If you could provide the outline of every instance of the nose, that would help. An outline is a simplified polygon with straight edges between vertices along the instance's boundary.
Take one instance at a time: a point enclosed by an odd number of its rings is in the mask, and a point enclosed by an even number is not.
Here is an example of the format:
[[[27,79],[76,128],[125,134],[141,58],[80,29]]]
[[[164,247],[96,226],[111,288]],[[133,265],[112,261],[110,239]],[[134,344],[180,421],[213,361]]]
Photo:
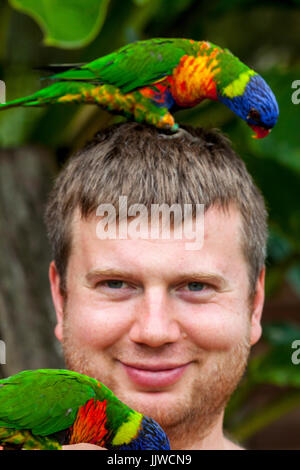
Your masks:
[[[172,301],[167,292],[165,292],[160,288],[154,288],[145,291],[142,297],[136,306],[134,321],[131,327],[129,335],[131,341],[151,347],[159,347],[166,344],[175,342],[180,338],[181,332],[180,326],[176,318],[176,312]]]

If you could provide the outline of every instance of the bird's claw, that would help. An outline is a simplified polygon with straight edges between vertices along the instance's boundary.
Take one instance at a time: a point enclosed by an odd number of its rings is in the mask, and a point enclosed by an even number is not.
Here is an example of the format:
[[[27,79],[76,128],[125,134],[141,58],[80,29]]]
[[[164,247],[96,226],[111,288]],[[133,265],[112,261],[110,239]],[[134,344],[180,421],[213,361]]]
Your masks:
[[[176,131],[171,134],[161,134],[162,137],[166,139],[182,138],[183,137],[187,138],[190,142],[195,143],[199,143],[199,138],[192,135],[187,131],[184,129],[179,127]]]

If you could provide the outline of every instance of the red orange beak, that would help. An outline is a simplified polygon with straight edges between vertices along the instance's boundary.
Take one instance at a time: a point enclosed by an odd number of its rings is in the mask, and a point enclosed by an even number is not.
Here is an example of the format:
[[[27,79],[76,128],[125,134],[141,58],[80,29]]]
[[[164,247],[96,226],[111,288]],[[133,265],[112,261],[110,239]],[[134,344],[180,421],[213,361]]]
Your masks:
[[[249,124],[251,128],[252,128],[255,133],[256,134],[251,137],[258,139],[266,137],[269,133],[270,133],[271,129],[265,129],[265,128]]]

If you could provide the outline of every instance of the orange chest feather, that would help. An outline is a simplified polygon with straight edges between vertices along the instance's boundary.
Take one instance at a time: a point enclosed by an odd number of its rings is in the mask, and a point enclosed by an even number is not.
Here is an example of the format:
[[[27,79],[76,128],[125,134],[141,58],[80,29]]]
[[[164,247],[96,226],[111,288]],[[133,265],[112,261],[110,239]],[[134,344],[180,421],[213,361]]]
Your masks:
[[[86,404],[79,408],[76,418],[73,425],[70,430],[70,439],[69,444],[74,444],[84,442],[95,444],[100,446],[104,444],[108,436],[109,432],[106,426],[106,406],[107,404],[105,400],[101,402],[90,399]]]
[[[184,107],[193,107],[204,99],[208,98],[213,100],[217,100],[216,85],[214,79],[215,75],[219,70],[216,54],[195,57],[186,55],[182,57],[177,67],[174,69],[172,77],[171,89],[172,95],[178,105]]]

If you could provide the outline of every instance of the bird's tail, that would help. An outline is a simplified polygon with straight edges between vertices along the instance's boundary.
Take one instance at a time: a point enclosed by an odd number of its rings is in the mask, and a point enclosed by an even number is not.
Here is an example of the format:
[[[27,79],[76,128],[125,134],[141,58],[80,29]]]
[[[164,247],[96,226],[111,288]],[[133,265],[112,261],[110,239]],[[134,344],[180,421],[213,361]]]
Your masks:
[[[83,92],[83,84],[75,81],[71,82],[57,82],[39,91],[28,96],[10,101],[6,103],[0,104],[0,111],[6,109],[20,106],[29,107],[42,106],[50,104],[60,103],[75,102],[79,103],[85,101],[85,95]],[[84,91],[86,92],[93,88],[93,84],[85,83],[84,86]]]
[[[6,103],[0,103],[0,110],[6,109],[19,106],[34,106],[35,98],[35,94],[34,94],[27,97],[22,98],[13,100]]]

